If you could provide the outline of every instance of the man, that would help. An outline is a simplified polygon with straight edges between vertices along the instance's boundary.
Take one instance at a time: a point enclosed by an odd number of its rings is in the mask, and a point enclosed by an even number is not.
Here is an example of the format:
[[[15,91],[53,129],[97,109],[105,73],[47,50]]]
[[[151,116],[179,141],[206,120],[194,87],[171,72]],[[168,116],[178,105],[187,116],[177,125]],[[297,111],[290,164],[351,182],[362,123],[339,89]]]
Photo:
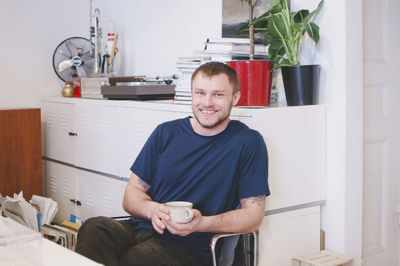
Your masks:
[[[265,196],[269,195],[268,181],[268,158],[266,146],[261,135],[240,122],[229,118],[232,107],[238,102],[240,95],[238,78],[235,71],[227,65],[217,62],[210,62],[199,67],[192,76],[192,109],[194,116],[163,123],[157,127],[147,141],[131,168],[132,174],[126,188],[123,203],[124,209],[135,217],[128,222],[119,222],[103,217],[89,219],[84,224],[78,234],[77,252],[107,265],[211,265],[209,247],[210,239],[214,233],[252,232],[260,226],[264,215]],[[164,203],[170,201],[188,201],[194,203],[193,218],[189,223],[176,223],[170,219],[169,210]],[[240,204],[241,208],[235,208]]]

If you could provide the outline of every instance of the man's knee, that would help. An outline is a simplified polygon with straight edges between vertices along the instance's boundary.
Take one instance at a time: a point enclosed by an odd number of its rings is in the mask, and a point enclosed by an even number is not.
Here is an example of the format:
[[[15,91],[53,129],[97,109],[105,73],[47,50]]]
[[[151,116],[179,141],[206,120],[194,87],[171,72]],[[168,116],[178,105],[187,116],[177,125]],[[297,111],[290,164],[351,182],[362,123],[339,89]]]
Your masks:
[[[108,217],[100,216],[98,217],[93,217],[86,220],[83,224],[79,230],[79,231],[84,230],[96,230],[105,226],[109,226],[112,222],[110,218]]]
[[[112,227],[113,222],[111,218],[101,216],[99,217],[95,217],[87,219],[80,228],[78,232],[78,244],[83,241],[92,241],[96,239],[98,240],[107,238],[111,231],[113,226]]]
[[[86,220],[81,226],[78,232],[78,240],[81,235],[86,234],[91,232],[95,232],[101,230],[101,229],[104,225],[106,222],[105,220],[108,218],[104,217],[94,217]]]

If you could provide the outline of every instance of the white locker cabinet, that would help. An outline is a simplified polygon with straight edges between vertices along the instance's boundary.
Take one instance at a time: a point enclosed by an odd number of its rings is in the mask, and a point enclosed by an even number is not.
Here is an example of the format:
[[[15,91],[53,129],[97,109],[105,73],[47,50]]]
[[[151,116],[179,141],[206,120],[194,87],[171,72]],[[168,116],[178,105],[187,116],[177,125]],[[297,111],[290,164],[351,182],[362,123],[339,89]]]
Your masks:
[[[119,121],[119,108],[115,105],[104,105],[95,101],[92,103],[80,103],[76,104],[76,114],[75,119],[77,135],[75,147],[76,153],[76,160],[75,164],[80,167],[89,169],[118,176],[120,175],[118,158],[120,152],[117,143],[120,138]]]
[[[44,156],[67,163],[74,164],[75,162],[75,143],[77,134],[75,127],[75,104],[73,103],[43,102],[42,107],[42,121],[45,121],[43,128],[44,130],[43,140],[44,150]]]
[[[326,137],[324,124],[325,116],[322,106],[303,106],[299,112],[299,107],[273,108],[266,111],[260,109],[254,110],[254,129],[258,130],[263,136],[268,148],[269,158],[269,183],[272,194],[267,200],[266,204],[269,209],[275,209],[324,200],[325,198],[325,186],[326,152],[325,141]]]
[[[105,216],[110,217],[126,215],[122,207],[122,197],[126,184],[125,182],[93,173],[81,170],[77,170],[77,176],[78,190],[77,197],[80,202],[80,217],[85,220],[91,217],[100,216]]]
[[[119,176],[119,163],[118,159],[120,151],[116,141],[120,139],[119,120],[119,107],[115,105],[105,105],[98,101],[90,102],[71,102],[66,103],[56,99],[52,99],[43,101],[44,138],[44,155],[48,158],[62,162],[71,164],[88,169]]]
[[[320,206],[315,206],[301,209],[288,211],[265,216],[262,224],[259,230],[259,265],[268,266],[284,266],[291,265],[291,259],[292,257],[304,254],[312,254],[318,252],[320,248]]]
[[[76,168],[58,163],[47,161],[45,162],[46,176],[46,194],[58,203],[59,209],[54,220],[55,222],[59,222],[69,219],[70,213],[84,220],[91,217],[98,216],[115,216],[128,215],[123,211],[122,204],[122,196],[127,182],[125,182],[86,171],[80,170]]]
[[[77,199],[77,193],[76,169],[62,164],[56,163],[50,161],[46,161],[44,165],[45,165],[45,178],[46,196],[51,198],[58,203],[58,211],[54,219],[55,222],[60,222],[69,218],[70,213],[79,217],[79,209],[76,203]]]

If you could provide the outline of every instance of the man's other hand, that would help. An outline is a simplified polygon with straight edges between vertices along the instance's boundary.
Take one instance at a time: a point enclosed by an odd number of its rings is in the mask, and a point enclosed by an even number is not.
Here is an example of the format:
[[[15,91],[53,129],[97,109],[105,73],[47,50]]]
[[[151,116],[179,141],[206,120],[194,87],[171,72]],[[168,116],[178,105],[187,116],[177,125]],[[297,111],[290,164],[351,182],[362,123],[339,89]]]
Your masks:
[[[153,227],[159,234],[163,234],[166,227],[165,221],[169,221],[170,220],[169,213],[169,209],[163,204],[156,204],[151,211],[151,222]]]
[[[186,236],[194,232],[198,231],[199,224],[200,224],[203,218],[200,211],[196,209],[192,209],[193,213],[193,218],[190,222],[186,223],[177,223],[171,220],[169,216],[168,215],[168,219],[162,219],[162,223],[165,224],[167,230],[172,234],[182,236]]]

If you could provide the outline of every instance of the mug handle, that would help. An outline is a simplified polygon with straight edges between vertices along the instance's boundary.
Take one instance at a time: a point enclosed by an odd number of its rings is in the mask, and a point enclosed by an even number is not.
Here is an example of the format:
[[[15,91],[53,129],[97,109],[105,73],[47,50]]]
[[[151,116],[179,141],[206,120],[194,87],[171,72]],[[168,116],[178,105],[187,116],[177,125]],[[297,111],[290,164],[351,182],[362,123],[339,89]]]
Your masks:
[[[194,213],[193,215],[193,210],[189,208],[186,208],[185,210],[187,214],[187,216],[185,220],[188,222],[192,220]]]

